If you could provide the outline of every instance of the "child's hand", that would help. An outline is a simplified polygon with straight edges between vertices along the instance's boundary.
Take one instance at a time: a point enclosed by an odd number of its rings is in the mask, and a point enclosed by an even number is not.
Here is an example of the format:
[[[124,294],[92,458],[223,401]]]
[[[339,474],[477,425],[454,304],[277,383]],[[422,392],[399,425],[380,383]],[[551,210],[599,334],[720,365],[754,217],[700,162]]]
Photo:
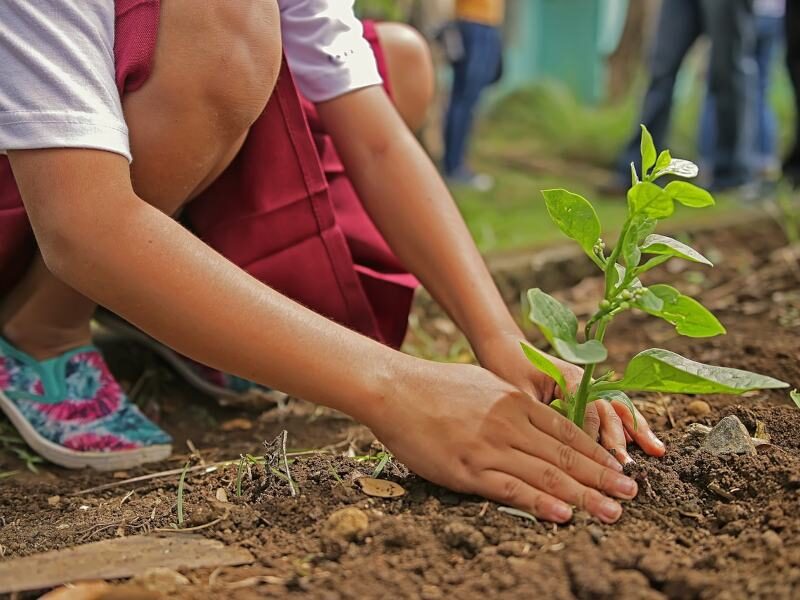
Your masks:
[[[432,481],[457,491],[477,494],[518,508],[550,521],[563,522],[570,519],[573,505],[584,509],[607,523],[617,521],[622,510],[619,503],[603,495],[601,491],[618,498],[632,499],[637,493],[636,482],[620,473],[621,467],[607,452],[573,424],[543,404],[483,368],[467,365],[442,364],[410,359],[407,367],[391,382],[392,388],[375,407],[367,423],[386,446],[415,472]]]
[[[632,461],[626,449],[627,441],[634,441],[648,454],[661,457],[665,452],[664,444],[657,438],[644,418],[637,409],[636,426],[628,408],[620,402],[595,401],[588,406],[584,422],[584,429],[593,440],[599,440],[602,446],[612,452],[623,465]],[[519,341],[525,338],[520,332],[501,336],[490,342],[485,342],[479,352],[481,363],[494,373],[545,403],[549,403],[561,394],[554,380],[542,373],[528,361],[520,350]],[[570,390],[577,389],[583,372],[581,368],[555,357],[547,356],[561,371]]]

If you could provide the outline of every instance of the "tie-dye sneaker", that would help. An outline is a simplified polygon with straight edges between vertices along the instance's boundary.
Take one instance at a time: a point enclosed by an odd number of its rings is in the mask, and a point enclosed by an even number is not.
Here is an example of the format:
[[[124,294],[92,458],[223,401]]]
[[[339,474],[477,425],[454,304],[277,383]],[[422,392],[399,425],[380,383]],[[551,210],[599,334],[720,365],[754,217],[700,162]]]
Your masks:
[[[147,463],[166,459],[172,452],[171,437],[147,419],[127,397],[111,373],[98,349],[92,346],[78,348],[51,359],[39,361],[12,346],[8,341],[0,337],[0,407],[29,446],[40,455],[53,463],[69,468],[91,467],[100,470],[128,469]]]
[[[219,400],[222,405],[265,409],[282,403],[287,398],[286,394],[234,375],[224,373],[196,362],[175,352],[114,314],[102,309],[96,314],[95,319],[112,337],[141,343],[153,351],[166,361],[186,382],[199,391]]]

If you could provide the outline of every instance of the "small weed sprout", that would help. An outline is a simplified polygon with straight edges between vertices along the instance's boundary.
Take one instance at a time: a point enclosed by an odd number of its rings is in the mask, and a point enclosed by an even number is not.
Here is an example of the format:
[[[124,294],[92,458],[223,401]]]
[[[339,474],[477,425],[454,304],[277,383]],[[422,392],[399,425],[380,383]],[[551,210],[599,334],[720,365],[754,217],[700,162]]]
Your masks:
[[[725,333],[725,329],[713,314],[694,299],[665,284],[643,285],[639,276],[673,258],[713,266],[708,259],[692,248],[674,239],[654,233],[657,223],[673,214],[676,202],[690,208],[713,206],[714,200],[708,192],[681,179],[695,178],[699,170],[692,162],[672,158],[668,149],[657,154],[650,132],[642,125],[641,150],[641,176],[631,163],[632,185],[627,194],[628,214],[617,243],[609,255],[601,238],[601,225],[593,207],[585,198],[562,189],[544,190],[543,194],[550,217],[564,234],[576,241],[604,275],[604,294],[595,312],[586,322],[581,340],[578,335],[578,319],[566,306],[537,288],[527,292],[531,321],[538,326],[556,353],[569,362],[583,366],[584,372],[577,390],[570,390],[558,368],[541,352],[523,341],[522,348],[530,362],[553,379],[561,389],[562,397],[551,405],[582,428],[588,402],[599,400],[623,402],[635,417],[634,407],[626,391],[694,394],[711,393],[739,394],[756,389],[789,387],[786,383],[773,378],[740,370],[701,364],[664,349],[648,349],[634,356],[628,364],[622,377],[615,380],[613,371],[594,379],[596,369],[608,356],[603,340],[614,317],[627,310],[636,309],[670,322],[681,335],[698,338],[711,337]],[[666,175],[675,179],[662,188],[654,182]]]
[[[800,243],[800,205],[798,205],[796,196],[791,185],[787,183],[780,186],[775,197],[775,205],[776,211],[775,218],[779,225],[782,229],[790,245],[795,245]]]
[[[184,521],[184,497],[185,479],[190,463],[186,462],[179,479],[177,494],[177,528],[182,528]]]

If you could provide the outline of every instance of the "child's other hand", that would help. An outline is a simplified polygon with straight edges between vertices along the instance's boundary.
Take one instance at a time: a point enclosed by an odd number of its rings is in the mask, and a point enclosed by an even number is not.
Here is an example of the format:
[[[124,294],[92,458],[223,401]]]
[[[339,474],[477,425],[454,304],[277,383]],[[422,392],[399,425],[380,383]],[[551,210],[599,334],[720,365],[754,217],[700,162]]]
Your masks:
[[[626,447],[629,441],[635,442],[650,456],[664,456],[665,446],[653,432],[646,420],[637,409],[635,427],[633,418],[627,407],[619,402],[596,401],[588,405],[583,428],[593,440],[599,440],[602,446],[613,453],[623,465],[632,461]],[[513,332],[507,335],[501,335],[489,342],[484,342],[478,352],[481,364],[505,380],[547,404],[562,394],[555,381],[537,369],[529,362],[520,349],[519,342],[525,338],[521,332]],[[555,357],[547,355],[563,374],[569,388],[573,391],[577,388],[583,373],[581,368]]]
[[[580,507],[607,523],[617,521],[622,511],[620,504],[602,493],[629,500],[637,494],[636,482],[620,473],[621,467],[604,449],[573,424],[540,402],[483,368],[467,365],[433,363],[416,359],[409,359],[391,381],[389,390],[375,403],[366,423],[390,450],[416,473],[434,482],[460,492],[477,494],[526,511],[548,521],[565,522],[571,518],[571,505]]]

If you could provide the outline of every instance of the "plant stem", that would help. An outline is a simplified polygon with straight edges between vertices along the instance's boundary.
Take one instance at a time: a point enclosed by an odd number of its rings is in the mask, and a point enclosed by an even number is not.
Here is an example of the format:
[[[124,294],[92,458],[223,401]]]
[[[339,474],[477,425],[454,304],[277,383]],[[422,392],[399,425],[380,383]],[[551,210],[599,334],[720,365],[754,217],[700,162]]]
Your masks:
[[[578,427],[583,428],[586,407],[588,403],[589,389],[594,371],[596,367],[596,363],[587,365],[585,369],[575,396],[575,400],[573,420]],[[603,318],[600,322],[593,338],[602,342],[609,322],[608,319]]]
[[[611,272],[616,270],[616,263],[619,256],[626,236],[631,225],[632,219],[629,217],[624,224],[617,242],[611,254],[606,263],[605,280],[605,290],[604,297],[609,300],[611,295],[612,289],[610,276]]]

